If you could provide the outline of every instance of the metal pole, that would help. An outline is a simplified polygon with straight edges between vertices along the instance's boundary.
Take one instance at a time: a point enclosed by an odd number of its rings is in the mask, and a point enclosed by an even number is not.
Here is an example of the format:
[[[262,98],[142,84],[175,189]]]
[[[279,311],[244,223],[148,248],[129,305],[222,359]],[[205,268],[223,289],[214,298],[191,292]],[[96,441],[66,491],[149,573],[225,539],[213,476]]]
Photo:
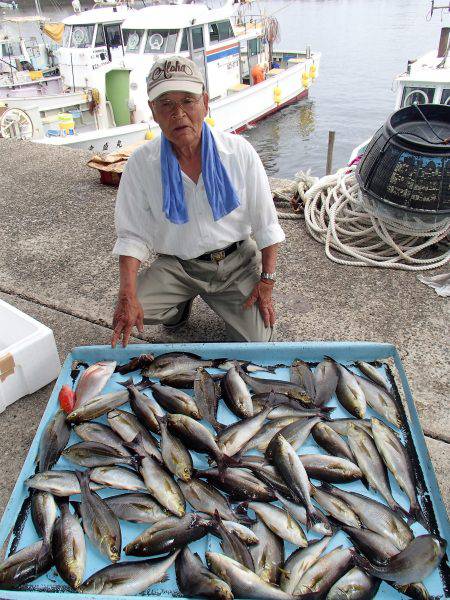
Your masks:
[[[333,152],[335,139],[335,131],[329,131],[328,136],[327,162],[326,167],[326,175],[330,175],[332,171]]]

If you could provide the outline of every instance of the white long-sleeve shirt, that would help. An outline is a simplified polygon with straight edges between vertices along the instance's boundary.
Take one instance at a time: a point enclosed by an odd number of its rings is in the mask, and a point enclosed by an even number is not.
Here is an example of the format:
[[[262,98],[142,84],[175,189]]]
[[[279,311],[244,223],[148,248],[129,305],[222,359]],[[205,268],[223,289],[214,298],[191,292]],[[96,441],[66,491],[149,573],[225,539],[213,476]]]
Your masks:
[[[160,137],[138,148],[129,159],[122,176],[117,198],[115,213],[117,240],[113,250],[113,254],[131,256],[141,261],[147,260],[151,249],[158,253],[173,255],[185,260],[195,258],[207,252],[222,248],[253,235],[259,249],[281,242],[286,238],[278,221],[267,176],[258,154],[247,140],[240,136],[212,130],[220,157],[240,200],[240,206],[216,222],[213,217],[201,175],[196,184],[182,171],[185,198],[189,220],[184,224],[172,224],[163,212],[163,197],[160,162]]]

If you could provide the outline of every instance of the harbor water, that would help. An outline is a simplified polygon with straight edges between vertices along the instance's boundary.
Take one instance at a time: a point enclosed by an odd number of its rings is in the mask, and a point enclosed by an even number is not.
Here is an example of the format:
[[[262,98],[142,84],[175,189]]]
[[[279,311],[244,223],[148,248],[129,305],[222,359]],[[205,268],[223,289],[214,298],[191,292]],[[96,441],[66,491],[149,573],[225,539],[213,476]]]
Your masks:
[[[407,60],[415,58],[438,46],[440,27],[450,24],[450,14],[436,11],[431,20],[429,15],[431,3],[427,0],[274,0],[258,3],[261,8],[278,19],[282,39],[275,47],[284,50],[303,50],[308,43],[313,50],[322,52],[320,75],[310,90],[309,99],[295,104],[264,120],[243,135],[257,148],[269,175],[290,178],[298,171],[311,168],[313,175],[324,175],[329,129],[336,132],[333,164],[335,168],[345,165],[354,147],[371,136],[394,108],[395,94],[392,88],[395,76],[406,69]],[[41,4],[43,13],[58,21],[72,12],[71,4],[66,1],[61,4],[55,0],[44,0]],[[21,14],[33,14],[35,9],[34,1],[22,0],[19,4]],[[81,0],[84,10],[92,5]]]

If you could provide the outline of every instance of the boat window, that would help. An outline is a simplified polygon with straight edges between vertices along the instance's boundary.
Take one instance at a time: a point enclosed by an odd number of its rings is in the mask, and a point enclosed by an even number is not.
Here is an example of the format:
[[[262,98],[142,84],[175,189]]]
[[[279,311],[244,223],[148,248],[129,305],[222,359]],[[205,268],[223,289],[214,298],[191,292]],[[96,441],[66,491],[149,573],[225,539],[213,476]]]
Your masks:
[[[261,52],[261,42],[260,38],[253,38],[255,39],[250,39],[248,42],[248,51],[249,57],[255,56]]]
[[[144,53],[171,53],[175,52],[176,43],[178,34],[178,30],[148,30]]]
[[[62,45],[64,47],[69,47],[70,45],[70,38],[72,26],[68,25],[65,25],[64,27]]]
[[[180,52],[183,52],[188,50],[188,44],[187,33],[187,29],[183,29],[182,39],[180,48]]]
[[[231,24],[229,20],[211,23],[210,23],[208,27],[209,31],[209,36],[210,42],[216,42],[221,41],[235,37]]]
[[[75,48],[86,48],[92,45],[94,30],[95,25],[78,25],[73,27],[70,47]]]
[[[141,42],[144,32],[144,30],[140,30],[124,29],[123,31],[124,39],[124,43],[126,47],[126,52],[133,53],[139,53]]]
[[[431,88],[424,87],[406,86],[403,91],[402,106],[406,107],[415,104],[421,104],[432,103],[434,98],[435,88],[431,87]]]
[[[193,27],[191,31],[192,33],[192,37],[193,49],[200,49],[204,47],[203,32],[203,26],[199,26],[197,27]]]
[[[107,46],[113,48],[120,47],[122,44],[120,24],[110,24],[104,26]]]
[[[2,53],[3,57],[16,56],[21,56],[22,52],[21,51],[20,44],[18,43],[5,43],[1,44]]]
[[[99,47],[104,46],[106,45],[104,32],[102,24],[98,24],[97,27],[97,31],[95,41],[95,47]]]
[[[446,105],[450,105],[450,89],[443,89],[441,99],[441,103]]]

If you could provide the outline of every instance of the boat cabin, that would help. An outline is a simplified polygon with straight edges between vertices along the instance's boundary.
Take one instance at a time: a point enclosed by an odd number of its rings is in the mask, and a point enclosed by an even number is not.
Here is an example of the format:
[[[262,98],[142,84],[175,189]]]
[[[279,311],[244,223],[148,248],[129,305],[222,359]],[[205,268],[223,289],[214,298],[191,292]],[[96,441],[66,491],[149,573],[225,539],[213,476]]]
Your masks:
[[[139,121],[148,115],[146,87],[146,78],[154,61],[162,56],[178,54],[189,57],[197,64],[204,76],[208,93],[211,101],[222,99],[250,85],[250,74],[253,66],[267,60],[267,48],[264,42],[262,23],[237,22],[229,6],[217,9],[210,9],[204,5],[163,5],[148,7],[140,10],[125,20],[122,26],[125,48],[125,65],[130,71],[130,105],[136,109],[135,119]]]
[[[63,40],[61,48],[57,51],[60,70],[65,85],[73,89],[78,89],[86,87],[88,74],[93,70],[109,63],[123,64],[124,50],[124,41],[122,36],[121,25],[127,16],[136,11],[124,5],[108,7],[95,7],[94,9],[73,15],[63,20],[64,26]]]

